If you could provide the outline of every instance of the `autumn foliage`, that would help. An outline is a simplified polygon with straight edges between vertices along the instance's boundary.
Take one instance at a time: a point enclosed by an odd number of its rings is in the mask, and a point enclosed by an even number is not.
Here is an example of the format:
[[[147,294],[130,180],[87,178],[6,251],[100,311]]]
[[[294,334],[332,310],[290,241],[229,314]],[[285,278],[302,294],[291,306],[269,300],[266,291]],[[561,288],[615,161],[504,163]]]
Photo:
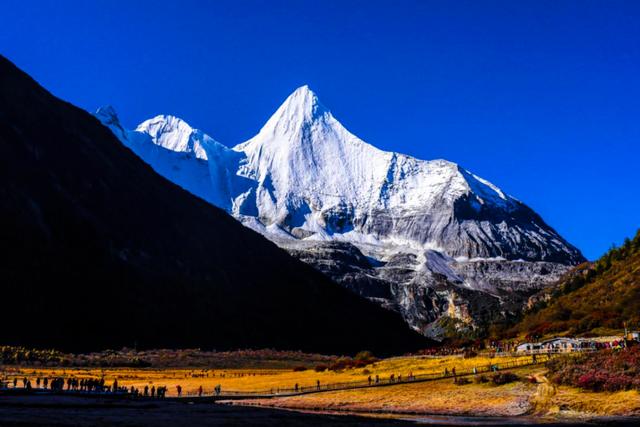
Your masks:
[[[623,350],[608,350],[577,357],[571,357],[552,359],[548,364],[551,379],[558,384],[574,386],[593,391],[617,391],[635,389],[640,390],[640,346],[636,346]]]

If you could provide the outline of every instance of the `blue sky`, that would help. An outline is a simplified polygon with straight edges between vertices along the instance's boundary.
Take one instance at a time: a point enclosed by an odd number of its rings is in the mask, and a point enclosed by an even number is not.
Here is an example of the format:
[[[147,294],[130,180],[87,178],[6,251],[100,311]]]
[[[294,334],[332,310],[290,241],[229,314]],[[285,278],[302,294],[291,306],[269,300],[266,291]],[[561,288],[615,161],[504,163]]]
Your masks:
[[[114,104],[124,124],[130,127],[158,113],[175,114],[229,146],[250,138],[291,91],[307,83],[348,129],[374,145],[425,159],[446,158],[495,183],[539,212],[545,220],[592,259],[640,228],[638,177],[640,170],[640,1],[601,1],[265,1],[46,1],[4,0],[0,17],[0,51],[58,96],[90,111],[104,104]]]

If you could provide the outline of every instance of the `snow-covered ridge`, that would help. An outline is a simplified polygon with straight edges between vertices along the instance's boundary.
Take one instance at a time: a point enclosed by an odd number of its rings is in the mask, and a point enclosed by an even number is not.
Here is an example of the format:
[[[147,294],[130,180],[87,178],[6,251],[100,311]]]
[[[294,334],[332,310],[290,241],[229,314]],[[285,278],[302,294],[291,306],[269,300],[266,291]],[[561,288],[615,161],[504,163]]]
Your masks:
[[[360,245],[406,246],[425,249],[437,248],[449,257],[548,260],[571,263],[581,260],[580,253],[543,222],[533,211],[489,182],[446,160],[426,161],[398,153],[382,151],[358,138],[341,125],[306,85],[292,93],[253,138],[230,149],[174,116],[157,116],[140,124],[134,131],[125,131],[112,109],[102,109],[96,114],[120,140],[160,173],[194,194],[228,211],[249,226],[275,239],[338,240]]]

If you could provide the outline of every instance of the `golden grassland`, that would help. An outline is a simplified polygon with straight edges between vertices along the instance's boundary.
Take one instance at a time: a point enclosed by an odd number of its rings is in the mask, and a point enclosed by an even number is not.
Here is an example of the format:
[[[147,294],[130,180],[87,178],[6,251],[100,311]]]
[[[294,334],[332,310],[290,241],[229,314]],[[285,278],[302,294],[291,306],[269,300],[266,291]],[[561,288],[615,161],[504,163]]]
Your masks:
[[[577,415],[612,416],[640,416],[640,393],[635,390],[615,392],[596,392],[584,391],[577,388],[560,386],[562,387],[557,387],[557,391],[551,402],[548,414],[563,414],[567,416]]]
[[[205,392],[212,392],[215,385],[220,385],[222,390],[245,391],[266,391],[282,388],[292,388],[297,384],[301,387],[314,387],[319,380],[323,384],[359,381],[366,381],[369,376],[379,376],[382,381],[387,380],[391,375],[407,377],[410,373],[416,375],[431,373],[442,373],[446,369],[450,371],[454,368],[459,371],[496,364],[505,364],[511,362],[524,362],[532,360],[530,356],[507,357],[496,358],[484,357],[464,358],[456,356],[439,357],[421,356],[387,358],[362,368],[347,369],[340,371],[331,371],[317,372],[312,369],[296,372],[291,369],[207,369],[171,368],[167,369],[141,368],[19,368],[4,371],[10,377],[16,376],[21,379],[25,376],[33,380],[38,377],[91,378],[104,378],[107,385],[111,384],[115,378],[121,386],[142,388],[146,385],[151,386],[168,386],[168,397],[175,394],[177,385],[181,386],[184,394],[195,393],[201,385]]]
[[[464,385],[456,385],[451,378],[429,382],[408,384],[389,387],[358,389],[270,399],[258,399],[241,402],[245,404],[304,410],[324,410],[371,413],[453,415],[464,416],[517,416],[526,415],[556,418],[575,418],[595,416],[640,416],[640,394],[636,391],[628,391],[612,393],[599,393],[584,391],[577,388],[551,385],[545,377],[546,368],[538,367],[525,367],[514,370],[523,380],[499,386],[489,383],[474,382]],[[528,378],[535,378],[535,383],[530,382]]]
[[[377,413],[459,415],[490,416],[511,416],[524,415],[530,408],[529,399],[537,385],[524,382],[517,382],[499,386],[492,385],[488,383],[459,385],[455,385],[452,378],[440,380],[387,387],[380,387],[340,391],[270,399],[257,399],[240,403],[246,404],[305,410],[328,410],[352,412]]]

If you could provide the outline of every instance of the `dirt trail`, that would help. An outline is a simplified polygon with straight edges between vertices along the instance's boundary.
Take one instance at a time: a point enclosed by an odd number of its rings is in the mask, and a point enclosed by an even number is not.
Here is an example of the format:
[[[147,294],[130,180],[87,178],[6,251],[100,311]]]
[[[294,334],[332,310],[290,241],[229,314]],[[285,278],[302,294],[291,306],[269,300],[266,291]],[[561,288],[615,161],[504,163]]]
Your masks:
[[[531,407],[530,413],[534,415],[548,415],[552,413],[556,413],[560,410],[554,403],[554,398],[557,393],[556,386],[550,382],[544,374],[535,373],[531,375],[536,381],[537,387],[535,392],[531,397],[530,401]]]

